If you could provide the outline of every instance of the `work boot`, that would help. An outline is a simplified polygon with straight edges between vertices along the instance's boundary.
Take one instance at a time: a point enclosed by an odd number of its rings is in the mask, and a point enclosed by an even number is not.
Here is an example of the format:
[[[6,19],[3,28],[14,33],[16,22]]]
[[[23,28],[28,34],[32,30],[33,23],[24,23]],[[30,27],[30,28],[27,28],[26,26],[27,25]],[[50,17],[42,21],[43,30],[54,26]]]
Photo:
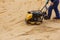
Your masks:
[[[60,18],[55,17],[52,19],[60,19]]]

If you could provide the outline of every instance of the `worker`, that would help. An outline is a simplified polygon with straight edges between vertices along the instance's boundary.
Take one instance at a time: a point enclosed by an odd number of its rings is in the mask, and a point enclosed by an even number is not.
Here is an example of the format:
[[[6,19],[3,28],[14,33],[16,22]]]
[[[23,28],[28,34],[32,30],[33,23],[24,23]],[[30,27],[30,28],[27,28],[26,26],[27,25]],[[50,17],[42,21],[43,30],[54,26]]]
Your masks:
[[[58,6],[59,4],[59,0],[47,0],[46,4],[47,3],[48,5],[49,1],[51,1],[50,5],[48,9],[48,19],[50,19],[51,17],[52,11],[54,8],[55,14],[56,12],[56,17],[52,18],[54,19],[60,19],[59,14]]]

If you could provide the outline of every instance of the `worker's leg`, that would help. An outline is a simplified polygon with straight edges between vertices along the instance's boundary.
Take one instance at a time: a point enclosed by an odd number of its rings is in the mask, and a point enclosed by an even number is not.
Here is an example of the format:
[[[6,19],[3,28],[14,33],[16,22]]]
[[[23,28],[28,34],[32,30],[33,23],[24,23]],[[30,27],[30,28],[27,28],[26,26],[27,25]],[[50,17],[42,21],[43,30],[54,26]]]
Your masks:
[[[53,6],[50,6],[48,10],[48,19],[52,18],[51,17]]]
[[[59,14],[58,5],[60,3],[56,3],[53,8],[54,8],[54,10],[56,14],[56,18],[59,18]]]

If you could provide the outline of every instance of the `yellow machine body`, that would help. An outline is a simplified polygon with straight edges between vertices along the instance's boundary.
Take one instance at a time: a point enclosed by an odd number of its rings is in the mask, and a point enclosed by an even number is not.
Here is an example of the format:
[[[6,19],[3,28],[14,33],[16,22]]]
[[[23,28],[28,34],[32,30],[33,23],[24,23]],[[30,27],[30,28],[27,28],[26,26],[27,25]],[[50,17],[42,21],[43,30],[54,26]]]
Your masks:
[[[30,20],[31,19],[33,15],[31,14],[27,14],[26,16],[26,20]]]

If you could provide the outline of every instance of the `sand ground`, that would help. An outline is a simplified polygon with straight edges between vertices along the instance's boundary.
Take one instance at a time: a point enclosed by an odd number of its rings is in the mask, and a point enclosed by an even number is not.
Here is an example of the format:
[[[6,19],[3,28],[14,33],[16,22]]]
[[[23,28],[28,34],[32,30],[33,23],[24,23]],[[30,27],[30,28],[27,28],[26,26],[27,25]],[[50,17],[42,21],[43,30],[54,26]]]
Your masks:
[[[24,19],[25,19],[27,12],[27,11],[32,10],[37,10],[42,8],[45,3],[45,0],[0,0],[0,40],[60,40],[60,20],[48,20],[46,21],[45,19],[41,25],[28,25],[26,24]],[[54,16],[54,11],[52,16],[53,18]],[[59,7],[60,9],[60,6]]]

